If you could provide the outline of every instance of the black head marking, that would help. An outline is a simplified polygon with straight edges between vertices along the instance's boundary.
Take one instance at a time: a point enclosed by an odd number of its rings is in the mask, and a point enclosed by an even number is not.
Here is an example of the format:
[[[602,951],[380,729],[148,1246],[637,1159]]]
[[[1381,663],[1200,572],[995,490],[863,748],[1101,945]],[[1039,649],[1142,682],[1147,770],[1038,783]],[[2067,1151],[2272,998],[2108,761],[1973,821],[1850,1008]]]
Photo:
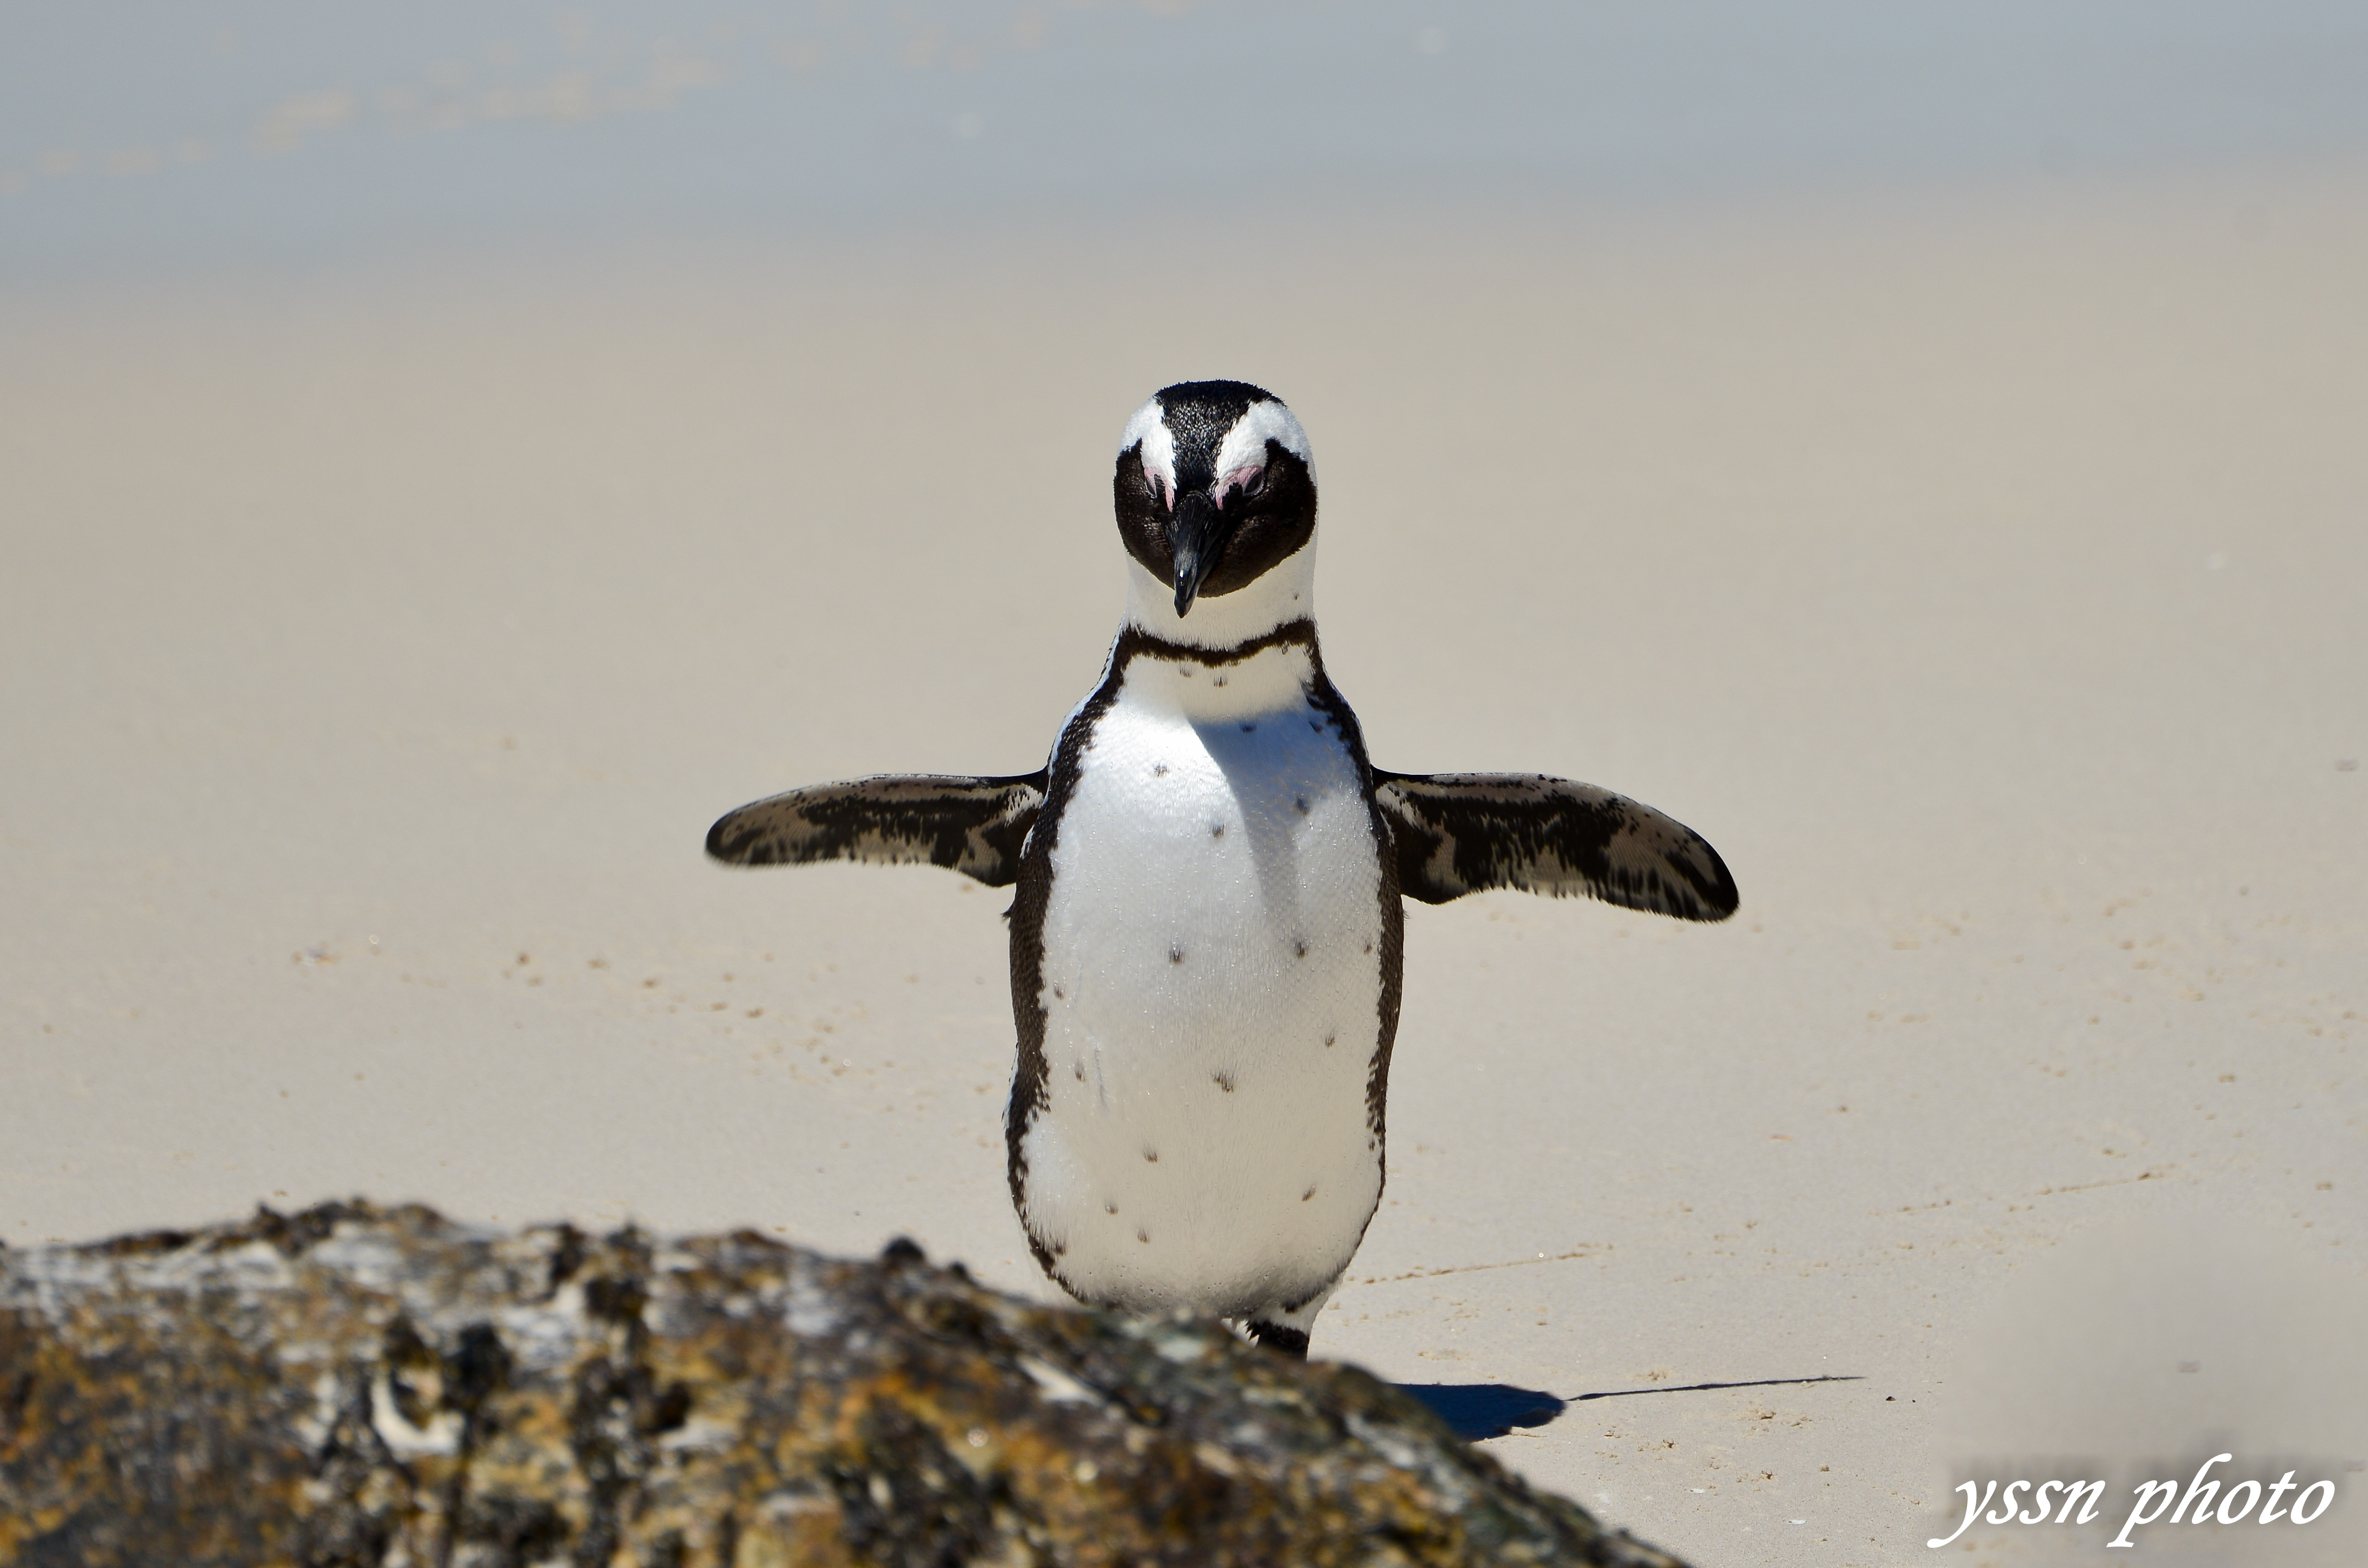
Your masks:
[[[1155,394],[1163,410],[1162,419],[1174,441],[1175,481],[1178,492],[1207,488],[1214,480],[1217,453],[1226,435],[1255,403],[1281,401],[1261,388],[1240,381],[1214,381],[1172,384]]]
[[[1131,425],[1114,470],[1114,507],[1121,537],[1131,556],[1160,581],[1175,586],[1179,615],[1197,597],[1234,593],[1296,552],[1311,539],[1316,514],[1315,481],[1304,455],[1304,439],[1279,399],[1250,383],[1220,381],[1179,383],[1162,390]],[[1260,451],[1237,453],[1233,474],[1219,472],[1227,437],[1261,403],[1280,415],[1290,443],[1269,430]]]

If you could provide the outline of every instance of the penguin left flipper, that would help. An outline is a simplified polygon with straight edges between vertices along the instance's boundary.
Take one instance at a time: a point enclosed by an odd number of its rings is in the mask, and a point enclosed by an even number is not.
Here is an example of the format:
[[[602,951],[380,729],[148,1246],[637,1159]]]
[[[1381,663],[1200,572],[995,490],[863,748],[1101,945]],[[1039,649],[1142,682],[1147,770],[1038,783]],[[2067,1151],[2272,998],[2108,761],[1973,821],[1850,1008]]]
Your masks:
[[[1584,895],[1643,911],[1702,921],[1724,920],[1739,905],[1736,881],[1714,848],[1691,829],[1649,807],[1593,786],[1537,775],[1444,774],[1413,777],[1374,769],[1376,802],[1392,827],[1403,895],[1434,904],[1487,889],[1508,888],[1559,896]]]
[[[803,788],[746,805],[721,817],[708,832],[706,852],[718,860],[741,865],[789,864],[839,859],[882,863],[928,863],[957,870],[992,887],[1010,885],[1017,878],[1020,846],[1036,821],[1046,793],[1047,775],[1042,769],[1030,775],[997,777],[881,776]]]

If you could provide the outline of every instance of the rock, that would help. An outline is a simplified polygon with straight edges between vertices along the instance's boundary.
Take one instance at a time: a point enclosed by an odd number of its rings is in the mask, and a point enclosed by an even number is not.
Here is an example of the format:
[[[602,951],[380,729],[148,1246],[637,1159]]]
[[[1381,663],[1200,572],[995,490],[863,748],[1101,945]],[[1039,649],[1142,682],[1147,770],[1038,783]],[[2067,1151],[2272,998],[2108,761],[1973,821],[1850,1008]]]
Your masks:
[[[833,1261],[746,1233],[665,1241],[631,1229],[596,1239],[564,1224],[507,1233],[458,1226],[420,1207],[381,1210],[357,1201],[187,1233],[0,1253],[0,1566],[243,1564],[788,1568],[796,1565],[1583,1563],[1673,1567],[1675,1562],[1508,1474],[1414,1401],[1351,1367],[1300,1363],[1235,1341],[1219,1326],[1047,1308],[986,1290],[901,1242],[876,1262]]]

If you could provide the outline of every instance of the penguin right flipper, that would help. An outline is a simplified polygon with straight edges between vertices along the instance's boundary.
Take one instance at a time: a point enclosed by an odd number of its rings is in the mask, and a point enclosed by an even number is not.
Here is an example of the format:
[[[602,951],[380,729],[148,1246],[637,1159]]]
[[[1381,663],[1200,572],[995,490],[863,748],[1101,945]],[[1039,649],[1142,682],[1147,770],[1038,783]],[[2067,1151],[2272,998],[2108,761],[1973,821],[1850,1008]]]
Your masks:
[[[1391,824],[1404,896],[1439,903],[1486,889],[1508,888],[1559,896],[1583,894],[1634,909],[1702,921],[1724,920],[1739,904],[1736,881],[1716,851],[1699,835],[1659,812],[1597,787],[1540,775],[1449,774],[1408,777],[1374,769],[1376,802]]]
[[[928,863],[958,870],[989,886],[1009,886],[1017,878],[1020,846],[1036,821],[1046,793],[1047,774],[1041,770],[1030,775],[1001,777],[881,776],[799,789],[741,807],[716,821],[706,838],[706,852],[718,860],[739,865],[792,864],[835,859],[885,863]]]

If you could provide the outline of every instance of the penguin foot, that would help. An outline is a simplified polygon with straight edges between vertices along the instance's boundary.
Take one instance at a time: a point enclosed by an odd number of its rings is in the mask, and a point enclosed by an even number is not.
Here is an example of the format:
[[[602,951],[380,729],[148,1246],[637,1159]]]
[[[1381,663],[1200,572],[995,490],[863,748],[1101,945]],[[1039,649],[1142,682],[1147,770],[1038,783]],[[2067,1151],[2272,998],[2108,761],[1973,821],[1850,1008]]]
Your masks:
[[[1245,1331],[1253,1341],[1295,1359],[1304,1360],[1307,1358],[1310,1341],[1306,1330],[1275,1324],[1262,1319],[1252,1319],[1245,1326]]]

